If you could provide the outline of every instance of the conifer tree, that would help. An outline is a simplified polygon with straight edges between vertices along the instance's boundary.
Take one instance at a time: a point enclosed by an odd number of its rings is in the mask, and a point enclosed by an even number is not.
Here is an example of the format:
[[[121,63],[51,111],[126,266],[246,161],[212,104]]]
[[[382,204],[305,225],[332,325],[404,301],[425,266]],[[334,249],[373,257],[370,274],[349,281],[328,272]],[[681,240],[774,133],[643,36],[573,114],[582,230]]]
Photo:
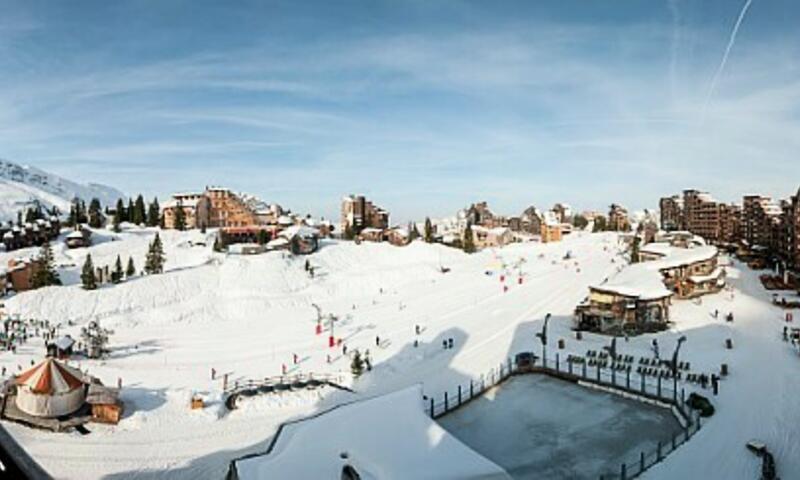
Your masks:
[[[123,269],[121,259],[119,254],[116,259],[114,270],[113,270],[111,275],[111,279],[113,283],[117,284],[121,282],[123,278]]]
[[[185,213],[181,202],[178,203],[175,209],[174,221],[174,225],[175,229],[181,231],[185,230],[186,226],[186,222]]]
[[[364,369],[364,362],[358,350],[355,350],[351,364],[351,372],[355,377],[359,377],[363,373]]]
[[[424,230],[424,238],[425,242],[430,243],[432,243],[434,239],[433,238],[433,229],[431,221],[429,217],[426,217],[425,221]]]
[[[164,267],[165,259],[162,242],[158,233],[156,235],[153,241],[150,245],[145,264],[145,272],[149,274],[155,274],[162,273]]]
[[[102,214],[102,208],[99,199],[93,198],[90,202],[88,213],[88,222],[90,227],[95,228],[101,228],[104,222],[104,218]]]
[[[635,235],[631,244],[630,259],[631,263],[638,263],[640,260],[640,244],[641,240],[639,236]]]
[[[149,204],[147,218],[147,226],[152,227],[158,227],[160,224],[160,208],[157,197]]]
[[[132,215],[132,222],[137,225],[145,224],[146,218],[146,214],[144,200],[141,194],[137,196],[134,206],[134,209]]]
[[[136,271],[134,263],[132,257],[129,257],[125,273],[126,278],[129,278],[135,275]]]
[[[133,199],[129,198],[128,205],[126,211],[126,221],[133,223],[134,223],[133,215],[134,209]]]
[[[476,249],[475,250],[474,240],[472,232],[472,228],[470,223],[467,223],[464,233],[463,248],[464,252],[469,253],[474,253]]]
[[[82,284],[84,289],[89,290],[93,290],[97,288],[94,268],[90,254],[87,254],[85,262],[82,269],[81,278]]]
[[[33,288],[38,288],[53,285],[62,285],[57,271],[55,267],[52,249],[50,243],[46,242],[41,249],[39,259],[40,264],[39,268],[35,270],[32,279]]]
[[[116,207],[115,218],[115,222],[119,223],[123,222],[128,221],[123,200],[121,198],[117,200]]]
[[[121,230],[121,224],[120,226],[121,220],[120,216],[118,213],[114,215],[112,224],[113,226],[113,231],[119,233]]]

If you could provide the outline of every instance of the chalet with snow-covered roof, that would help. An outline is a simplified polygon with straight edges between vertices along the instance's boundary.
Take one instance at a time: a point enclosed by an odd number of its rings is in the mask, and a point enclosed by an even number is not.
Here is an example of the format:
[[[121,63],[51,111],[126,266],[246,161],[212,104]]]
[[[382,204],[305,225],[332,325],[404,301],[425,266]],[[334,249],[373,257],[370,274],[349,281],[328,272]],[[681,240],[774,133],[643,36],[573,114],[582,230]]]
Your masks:
[[[385,237],[386,241],[393,245],[398,246],[403,246],[408,245],[411,241],[411,237],[410,233],[408,229],[403,227],[393,227],[385,231]]]
[[[19,292],[33,289],[33,278],[36,272],[43,267],[38,259],[27,257],[19,257],[8,260],[7,279],[7,283],[12,287],[14,291]]]
[[[290,251],[294,254],[298,255],[305,254],[310,254],[316,252],[319,247],[319,232],[317,229],[302,225],[293,225],[281,231],[278,235],[278,237],[286,240]]]
[[[669,318],[669,307],[673,298],[691,298],[721,290],[725,284],[725,271],[718,264],[718,252],[716,247],[706,245],[690,248],[673,247],[668,243],[652,243],[641,247],[642,261],[625,267],[614,276],[597,285],[590,286],[590,293],[586,300],[575,309],[576,320],[579,329],[611,333],[656,331],[665,328]]]
[[[87,247],[91,245],[91,231],[88,228],[80,227],[67,235],[65,241],[68,248],[74,249],[75,248],[83,248]]]
[[[358,238],[363,241],[376,242],[382,242],[384,239],[384,230],[380,228],[367,227],[367,228],[362,229],[360,233],[358,234]]]
[[[506,227],[499,227],[489,228],[478,225],[471,227],[474,245],[477,249],[501,247],[511,243],[515,240],[512,231]]]
[[[542,213],[541,230],[541,239],[542,243],[559,242],[562,238],[562,224],[555,212],[550,211]]]

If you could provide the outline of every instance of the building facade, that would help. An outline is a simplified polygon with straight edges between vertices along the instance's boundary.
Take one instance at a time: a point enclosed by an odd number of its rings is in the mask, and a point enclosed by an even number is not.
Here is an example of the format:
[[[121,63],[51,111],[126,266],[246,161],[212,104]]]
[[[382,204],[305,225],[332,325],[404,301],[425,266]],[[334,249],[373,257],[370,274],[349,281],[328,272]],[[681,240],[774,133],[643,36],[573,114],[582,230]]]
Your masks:
[[[630,231],[631,227],[627,209],[620,205],[616,204],[611,204],[609,211],[607,226],[609,230],[616,231]]]
[[[673,195],[673,196],[661,198],[659,203],[661,228],[667,231],[681,230],[685,230],[683,203],[683,199],[677,195]]]
[[[385,210],[375,205],[362,195],[350,195],[343,198],[341,206],[341,231],[346,234],[357,235],[367,228],[377,229],[382,231],[389,227],[389,213]]]

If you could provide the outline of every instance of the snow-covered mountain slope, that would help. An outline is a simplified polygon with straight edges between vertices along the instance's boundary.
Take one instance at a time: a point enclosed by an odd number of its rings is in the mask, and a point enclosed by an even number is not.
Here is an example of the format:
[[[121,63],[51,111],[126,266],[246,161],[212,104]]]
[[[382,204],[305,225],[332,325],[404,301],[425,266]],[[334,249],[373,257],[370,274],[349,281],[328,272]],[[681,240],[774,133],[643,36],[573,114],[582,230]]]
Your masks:
[[[6,220],[16,218],[17,212],[37,201],[48,208],[54,205],[63,211],[68,211],[70,201],[76,197],[82,198],[87,202],[94,198],[98,198],[103,205],[113,205],[118,198],[126,198],[125,194],[114,188],[97,184],[81,184],[58,176],[33,167],[19,165],[15,163],[0,159],[0,220]]]

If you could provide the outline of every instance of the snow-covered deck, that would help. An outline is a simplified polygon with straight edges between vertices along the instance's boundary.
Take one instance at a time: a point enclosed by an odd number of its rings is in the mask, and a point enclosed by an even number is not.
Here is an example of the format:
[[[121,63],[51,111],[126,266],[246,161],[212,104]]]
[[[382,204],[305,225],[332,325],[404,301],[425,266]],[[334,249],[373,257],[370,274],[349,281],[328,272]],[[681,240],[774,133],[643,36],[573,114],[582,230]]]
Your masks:
[[[392,479],[508,479],[502,468],[481,456],[443,429],[424,412],[421,387],[415,386],[396,392],[340,407],[300,422],[289,424],[282,429],[270,453],[236,461],[234,466],[239,480],[254,480],[267,478],[332,479],[340,478],[344,465],[352,466],[363,480]]]

